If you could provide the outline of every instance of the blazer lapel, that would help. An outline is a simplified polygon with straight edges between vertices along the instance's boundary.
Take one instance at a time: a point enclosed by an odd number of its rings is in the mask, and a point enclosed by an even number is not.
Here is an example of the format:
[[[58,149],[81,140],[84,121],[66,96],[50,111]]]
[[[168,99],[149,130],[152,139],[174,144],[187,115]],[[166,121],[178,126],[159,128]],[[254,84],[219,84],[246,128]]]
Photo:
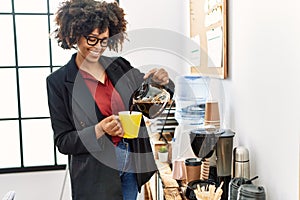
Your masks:
[[[132,75],[130,70],[126,72],[125,73],[124,68],[126,66],[120,66],[113,60],[117,58],[113,58],[102,56],[100,60],[101,64],[105,67],[106,71],[107,74],[115,88],[118,92],[122,98],[123,102],[127,109],[130,109],[131,97],[136,88],[132,83],[134,83]]]
[[[78,73],[79,71],[75,63],[75,57],[73,56],[69,63],[67,65],[67,71],[65,85],[68,90],[69,99],[71,99],[72,103],[72,110],[74,114],[76,114],[84,112],[84,113],[93,123],[97,123],[98,121],[98,117],[100,112],[96,105],[96,104],[93,98],[80,73]]]

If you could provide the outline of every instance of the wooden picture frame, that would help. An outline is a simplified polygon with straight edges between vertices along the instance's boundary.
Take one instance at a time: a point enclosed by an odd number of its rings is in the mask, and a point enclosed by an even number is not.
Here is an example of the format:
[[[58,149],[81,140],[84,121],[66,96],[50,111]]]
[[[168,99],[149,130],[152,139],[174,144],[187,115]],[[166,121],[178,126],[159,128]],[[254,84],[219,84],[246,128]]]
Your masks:
[[[190,0],[190,38],[198,38],[199,46],[200,48],[198,52],[200,61],[198,66],[191,66],[191,74],[195,74],[223,79],[227,78],[228,74],[227,63],[227,0]]]

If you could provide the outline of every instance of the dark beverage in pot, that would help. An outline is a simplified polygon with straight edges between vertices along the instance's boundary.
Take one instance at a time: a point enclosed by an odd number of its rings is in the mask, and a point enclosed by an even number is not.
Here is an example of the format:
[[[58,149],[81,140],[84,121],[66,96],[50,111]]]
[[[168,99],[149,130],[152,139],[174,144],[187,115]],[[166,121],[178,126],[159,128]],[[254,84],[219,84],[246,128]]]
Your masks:
[[[141,86],[141,87],[136,90],[133,95],[133,102],[132,100],[133,105],[130,108],[130,110],[136,109],[140,111],[145,116],[151,119],[152,119],[160,115],[163,111],[168,103],[170,99],[170,95],[168,91],[163,86],[153,83],[148,83],[146,80]]]
[[[147,117],[149,118],[153,118],[160,113],[160,111],[162,108],[164,104],[164,102],[148,102],[142,101],[139,101],[135,102],[135,104],[140,111]]]

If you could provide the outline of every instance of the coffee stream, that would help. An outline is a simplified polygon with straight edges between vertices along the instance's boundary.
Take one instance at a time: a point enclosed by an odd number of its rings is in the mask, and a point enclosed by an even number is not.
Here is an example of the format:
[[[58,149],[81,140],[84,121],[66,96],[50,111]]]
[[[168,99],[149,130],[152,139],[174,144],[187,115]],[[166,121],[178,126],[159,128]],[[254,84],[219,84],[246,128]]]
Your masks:
[[[134,104],[133,103],[130,107],[130,113],[131,115],[134,107]]]

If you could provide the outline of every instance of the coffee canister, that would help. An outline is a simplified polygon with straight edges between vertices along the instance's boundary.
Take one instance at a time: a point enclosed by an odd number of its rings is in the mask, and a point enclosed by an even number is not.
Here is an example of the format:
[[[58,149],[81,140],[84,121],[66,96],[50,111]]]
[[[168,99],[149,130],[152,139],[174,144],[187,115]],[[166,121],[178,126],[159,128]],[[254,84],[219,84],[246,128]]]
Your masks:
[[[192,181],[200,179],[201,166],[202,162],[199,158],[189,158],[185,160],[186,171],[187,181],[188,183]]]
[[[265,190],[263,186],[259,186],[252,184],[244,184],[239,187],[237,196],[237,200],[265,200],[266,198]]]
[[[246,179],[241,177],[237,177],[232,179],[231,180],[229,184],[228,200],[237,200],[238,190],[241,185],[245,184],[249,184],[252,182],[248,180],[250,179]]]

